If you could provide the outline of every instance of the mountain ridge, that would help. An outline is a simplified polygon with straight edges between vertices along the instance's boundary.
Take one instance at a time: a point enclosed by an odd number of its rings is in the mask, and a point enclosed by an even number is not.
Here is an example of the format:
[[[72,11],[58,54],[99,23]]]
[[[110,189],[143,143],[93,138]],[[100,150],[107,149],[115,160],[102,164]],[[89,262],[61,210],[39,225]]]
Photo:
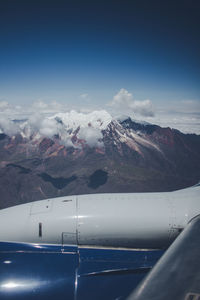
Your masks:
[[[1,208],[46,198],[75,194],[80,194],[110,192],[153,192],[168,191],[192,185],[198,182],[200,177],[200,136],[193,134],[184,134],[177,130],[146,123],[138,123],[130,118],[122,120],[110,120],[107,114],[107,123],[105,127],[100,117],[96,115],[92,122],[86,119],[83,127],[77,123],[71,127],[66,125],[61,119],[54,117],[50,127],[58,123],[58,130],[52,127],[53,135],[47,136],[48,134],[42,136],[41,132],[22,126],[21,132],[11,136],[0,133],[0,189],[1,195],[0,204]],[[65,144],[64,136],[68,140]]]

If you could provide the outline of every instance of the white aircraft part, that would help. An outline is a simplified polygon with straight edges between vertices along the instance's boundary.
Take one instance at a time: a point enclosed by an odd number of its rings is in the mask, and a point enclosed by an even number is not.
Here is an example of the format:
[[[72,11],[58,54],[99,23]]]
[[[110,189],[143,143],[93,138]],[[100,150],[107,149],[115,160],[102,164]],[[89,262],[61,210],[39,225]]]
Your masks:
[[[97,246],[119,247],[142,248],[158,248],[167,247],[176,237],[192,218],[196,216],[200,213],[200,187],[198,186],[178,191],[165,193],[141,193],[119,194],[100,194],[73,196],[43,200],[4,209],[0,211],[0,241],[13,241],[49,244],[73,244]]]
[[[0,213],[0,241],[16,241],[38,243],[63,244],[76,244],[76,197],[71,195],[70,199],[64,198],[51,199],[38,201],[13,207],[1,210]],[[41,228],[41,235],[40,232],[40,226]]]
[[[77,229],[78,233],[78,243],[82,245],[120,246],[123,247],[161,247],[169,243],[171,225],[170,222],[170,206],[167,197],[152,193],[153,194],[134,194],[88,195],[78,197],[78,225]]]

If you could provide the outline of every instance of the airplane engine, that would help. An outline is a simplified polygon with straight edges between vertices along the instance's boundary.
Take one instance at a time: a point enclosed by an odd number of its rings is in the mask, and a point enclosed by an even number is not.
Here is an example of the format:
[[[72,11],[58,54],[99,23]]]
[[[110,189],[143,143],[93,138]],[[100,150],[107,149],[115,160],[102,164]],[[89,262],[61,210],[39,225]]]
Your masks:
[[[30,243],[72,245],[114,247],[137,248],[165,248],[171,243],[194,216],[198,215],[200,210],[199,193],[199,187],[195,187],[173,192],[163,193],[107,194],[100,194],[73,196],[43,200],[4,209],[0,211],[0,240],[5,241],[26,242]]]

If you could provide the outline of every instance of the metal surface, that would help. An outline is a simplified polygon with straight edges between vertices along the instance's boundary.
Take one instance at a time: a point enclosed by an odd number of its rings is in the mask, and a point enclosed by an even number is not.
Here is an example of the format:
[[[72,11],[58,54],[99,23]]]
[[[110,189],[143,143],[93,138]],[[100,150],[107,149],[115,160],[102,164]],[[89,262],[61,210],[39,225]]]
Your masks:
[[[66,203],[64,201],[67,197],[38,201],[31,203],[20,205],[6,209],[0,210],[0,241],[12,241],[41,243],[60,244],[64,243],[71,244],[77,244],[76,235],[76,196],[71,196]],[[42,236],[39,231],[40,222],[42,225]],[[69,234],[66,242],[66,234],[63,238],[63,233]]]
[[[6,299],[14,300],[18,299],[23,300],[29,299],[34,300],[58,299],[61,300],[93,300],[102,299],[106,300],[125,299],[130,292],[148,272],[162,255],[163,251],[132,250],[87,248],[81,248],[69,246],[64,246],[14,243],[10,243],[0,242],[0,300],[8,300]]]
[[[150,273],[128,299],[129,300],[169,300],[173,299],[180,300],[188,300],[199,299],[200,293],[200,217],[195,217],[187,227],[174,242],[165,253]]]
[[[78,242],[82,245],[86,244],[91,245],[116,246],[131,247],[144,247],[155,248],[162,247],[169,243],[170,229],[170,209],[167,196],[152,193],[152,194],[121,194],[111,195],[86,195],[78,198]],[[160,213],[155,217],[155,207]]]
[[[187,227],[188,222],[200,213],[200,203],[199,198],[200,186],[169,193],[109,194],[74,196],[43,200],[6,209],[0,211],[0,264],[0,299],[40,300],[51,299],[98,300],[125,299],[154,265],[162,254],[162,250],[156,250],[167,246],[186,228],[181,234],[155,269],[137,292],[137,300],[143,300],[189,299],[192,294],[198,294],[199,274],[196,269],[200,269],[199,251],[200,221],[194,221]],[[148,282],[152,283],[147,291]],[[179,294],[186,298],[177,298]],[[126,249],[120,249],[116,247],[126,247]],[[173,288],[176,281],[177,289]],[[101,246],[114,248],[102,248]],[[139,250],[129,248],[141,248]],[[190,289],[185,289],[186,285]],[[145,290],[145,295],[141,296]]]
[[[84,249],[80,248],[80,265],[78,271],[79,280],[78,281],[77,300],[114,300],[118,299],[122,300],[127,298],[133,286],[136,287],[140,281],[144,278],[151,268],[152,268],[163,253],[163,251],[157,250],[152,251],[144,250],[124,250],[102,249],[92,249],[86,248]]]
[[[74,299],[75,289],[76,269],[78,266],[79,261],[78,260],[77,249],[73,247],[68,247],[66,255],[61,252],[61,247],[55,246],[47,246],[35,245],[0,243],[0,300],[8,299],[12,300],[43,299],[41,300],[57,299]]]
[[[0,210],[0,241],[14,241],[56,244],[87,245],[139,248],[164,248],[171,244],[176,237],[193,217],[200,213],[200,204],[199,200],[200,186],[190,188],[174,192],[164,193],[103,194],[72,196],[44,200]]]

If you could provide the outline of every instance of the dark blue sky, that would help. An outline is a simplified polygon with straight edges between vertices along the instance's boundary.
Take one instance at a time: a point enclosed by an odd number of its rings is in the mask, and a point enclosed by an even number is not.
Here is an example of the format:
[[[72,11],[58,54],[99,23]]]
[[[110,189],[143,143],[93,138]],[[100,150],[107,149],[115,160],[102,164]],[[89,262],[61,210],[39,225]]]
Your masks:
[[[16,104],[29,103],[38,99],[80,103],[80,94],[88,93],[94,103],[107,103],[120,88],[124,88],[132,92],[136,99],[150,98],[155,104],[163,101],[200,100],[200,41],[199,37],[200,29],[200,2],[191,0],[157,1],[150,0],[92,1],[30,0],[23,1],[17,0],[0,0],[0,99]]]

